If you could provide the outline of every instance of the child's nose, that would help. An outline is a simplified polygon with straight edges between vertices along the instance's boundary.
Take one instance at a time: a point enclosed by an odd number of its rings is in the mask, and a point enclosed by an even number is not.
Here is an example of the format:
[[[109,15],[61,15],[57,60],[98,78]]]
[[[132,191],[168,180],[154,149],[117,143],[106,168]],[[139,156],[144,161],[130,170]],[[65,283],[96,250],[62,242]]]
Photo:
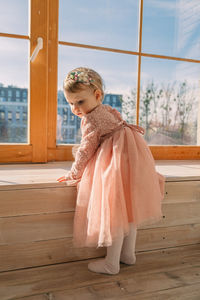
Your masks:
[[[75,103],[73,106],[73,111],[76,112],[78,111],[78,107]]]

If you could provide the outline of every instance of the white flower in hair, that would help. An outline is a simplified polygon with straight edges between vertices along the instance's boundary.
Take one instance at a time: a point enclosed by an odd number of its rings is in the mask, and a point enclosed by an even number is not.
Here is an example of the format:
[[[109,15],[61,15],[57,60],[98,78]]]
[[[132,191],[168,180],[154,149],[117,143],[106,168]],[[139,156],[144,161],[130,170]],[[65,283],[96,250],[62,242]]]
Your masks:
[[[76,72],[71,72],[69,76],[69,79],[74,80],[74,81],[86,84],[90,84],[93,80],[88,76],[88,74],[81,71],[74,71]]]

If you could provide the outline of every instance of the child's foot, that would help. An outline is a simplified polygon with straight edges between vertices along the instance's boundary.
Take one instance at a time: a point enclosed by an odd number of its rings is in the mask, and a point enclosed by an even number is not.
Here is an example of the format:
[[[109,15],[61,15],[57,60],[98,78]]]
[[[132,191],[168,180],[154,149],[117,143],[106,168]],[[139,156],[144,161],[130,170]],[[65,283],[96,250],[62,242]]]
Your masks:
[[[111,274],[111,275],[118,274],[120,269],[119,265],[113,265],[106,262],[106,259],[101,259],[96,261],[88,263],[88,268],[90,271],[98,273]]]
[[[136,263],[136,258],[135,254],[127,255],[125,253],[121,253],[120,260],[120,262],[128,265],[132,265]]]

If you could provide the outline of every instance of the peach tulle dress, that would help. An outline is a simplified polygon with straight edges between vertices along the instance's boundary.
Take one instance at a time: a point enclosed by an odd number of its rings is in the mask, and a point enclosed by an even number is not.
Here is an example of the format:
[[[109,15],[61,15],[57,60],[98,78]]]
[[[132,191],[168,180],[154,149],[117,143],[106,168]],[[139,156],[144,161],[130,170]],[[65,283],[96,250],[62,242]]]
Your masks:
[[[81,247],[92,247],[111,246],[112,242],[122,230],[126,236],[129,231],[129,223],[133,223],[137,227],[141,225],[151,223],[160,219],[162,215],[161,210],[161,203],[164,192],[164,177],[156,172],[153,158],[148,146],[142,136],[144,130],[139,126],[127,124],[122,118],[118,111],[107,105],[101,104],[92,111],[83,117],[81,122],[82,138],[80,146],[76,154],[72,169],[67,173],[66,177],[68,185],[77,185],[78,190],[75,215],[74,220],[74,246]]]

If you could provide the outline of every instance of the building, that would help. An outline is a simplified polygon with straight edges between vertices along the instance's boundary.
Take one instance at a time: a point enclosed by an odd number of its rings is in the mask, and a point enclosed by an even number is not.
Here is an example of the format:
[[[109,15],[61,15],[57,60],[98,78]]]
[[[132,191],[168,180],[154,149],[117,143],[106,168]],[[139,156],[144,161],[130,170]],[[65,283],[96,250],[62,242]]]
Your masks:
[[[28,102],[27,89],[23,88],[19,88],[14,86],[9,86],[5,87],[0,83],[0,143],[27,143],[28,141],[27,135],[28,129],[27,131],[28,125]]]
[[[0,143],[28,143],[27,127],[28,129],[28,93],[27,89],[23,88],[19,88],[11,85],[6,87],[0,84]],[[80,119],[72,114],[70,107],[66,100],[62,91],[58,91],[58,103],[57,126],[57,144],[72,144],[79,143],[81,138],[80,125]],[[117,94],[106,94],[103,103],[108,104],[115,108],[120,112],[122,111],[122,96]]]

